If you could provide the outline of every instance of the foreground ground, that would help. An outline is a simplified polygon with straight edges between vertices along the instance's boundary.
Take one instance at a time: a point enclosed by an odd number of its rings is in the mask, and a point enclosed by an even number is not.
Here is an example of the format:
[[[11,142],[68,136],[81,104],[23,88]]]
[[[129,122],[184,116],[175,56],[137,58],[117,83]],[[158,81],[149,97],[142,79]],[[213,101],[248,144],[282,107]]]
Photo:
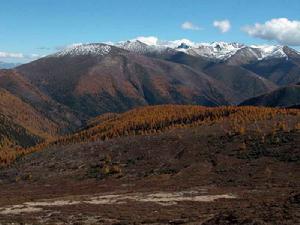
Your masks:
[[[223,224],[259,225],[264,224],[300,224],[300,132],[296,125],[300,122],[299,114],[276,117],[269,120],[245,124],[245,129],[239,128],[240,132],[228,132],[228,120],[207,124],[168,130],[162,133],[113,138],[105,141],[98,140],[64,145],[52,146],[19,159],[13,164],[0,170],[0,224],[144,224],[158,225],[169,224],[202,224],[206,225]]]

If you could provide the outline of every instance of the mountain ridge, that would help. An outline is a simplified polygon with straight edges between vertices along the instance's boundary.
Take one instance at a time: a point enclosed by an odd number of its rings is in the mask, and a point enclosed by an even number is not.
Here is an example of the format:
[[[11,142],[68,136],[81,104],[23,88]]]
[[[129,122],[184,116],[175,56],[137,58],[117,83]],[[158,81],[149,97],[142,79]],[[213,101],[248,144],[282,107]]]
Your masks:
[[[225,61],[233,56],[239,51],[245,49],[243,48],[250,49],[257,54],[253,54],[255,55],[257,60],[260,60],[270,58],[286,58],[287,54],[285,53],[285,49],[289,47],[285,46],[277,45],[247,45],[235,42],[230,43],[224,42],[199,43],[195,43],[185,39],[173,41],[161,41],[157,40],[156,43],[149,43],[146,41],[138,39],[133,39],[127,41],[112,43],[111,44],[116,46],[122,48],[138,53],[155,52],[160,52],[164,50],[172,49],[176,51],[181,51],[187,54],[205,57],[211,59],[221,60]],[[296,50],[292,50],[297,54],[299,54]]]
[[[137,40],[124,42],[124,47],[99,43],[83,44],[75,45],[27,64],[19,66],[13,70],[0,70],[0,87],[27,104],[43,116],[55,127],[59,124],[63,132],[67,133],[82,126],[90,118],[106,113],[120,113],[141,106],[167,104],[191,104],[209,106],[234,105],[241,104],[249,99],[275,91],[284,84],[292,85],[300,80],[299,72],[300,56],[296,51],[287,47],[265,47],[265,52],[276,53],[274,58],[257,59],[262,53],[255,48],[236,43],[216,42],[200,46],[185,40],[155,46]],[[234,53],[230,58],[223,58],[223,60],[215,60],[196,53],[191,54],[186,51],[203,46],[214,49],[224,55]],[[287,68],[288,73],[283,72],[276,72],[276,78],[272,75],[267,77],[259,67],[273,65],[275,71],[279,68]],[[283,57],[282,50],[287,57]],[[278,80],[285,80],[285,82],[278,82]]]
[[[296,85],[291,85],[277,89],[271,92],[252,98],[249,99],[245,101],[240,104],[242,106],[248,105],[255,106],[278,107],[292,108],[296,108],[296,106],[300,105],[300,84],[294,84]]]
[[[16,68],[16,70],[46,94],[50,96],[55,100],[70,107],[79,112],[86,112],[87,115],[98,115],[98,114],[112,111],[116,112],[125,111],[132,107],[150,104],[176,103],[185,104],[186,103],[211,105],[230,104],[226,99],[232,98],[231,91],[221,84],[200,71],[196,71],[189,67],[172,62],[145,56],[112,46],[107,54],[98,54],[98,50],[110,45],[96,44],[84,45],[84,54],[77,46],[63,52],[63,54],[58,53],[21,66]],[[92,45],[93,51],[89,50]]]

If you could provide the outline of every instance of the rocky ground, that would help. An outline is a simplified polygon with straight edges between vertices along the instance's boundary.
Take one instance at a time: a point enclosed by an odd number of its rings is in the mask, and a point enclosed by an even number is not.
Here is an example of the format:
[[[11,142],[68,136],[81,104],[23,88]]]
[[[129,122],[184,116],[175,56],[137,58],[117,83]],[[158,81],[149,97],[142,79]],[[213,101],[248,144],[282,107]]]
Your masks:
[[[0,224],[141,224],[161,225],[166,224],[201,224],[205,225],[220,224],[258,225],[263,224],[300,224],[300,130],[248,131],[237,134],[227,134],[219,124],[198,127],[178,129],[155,135],[116,138],[111,140],[69,145],[61,147],[55,146],[19,159],[11,167],[0,169]]]

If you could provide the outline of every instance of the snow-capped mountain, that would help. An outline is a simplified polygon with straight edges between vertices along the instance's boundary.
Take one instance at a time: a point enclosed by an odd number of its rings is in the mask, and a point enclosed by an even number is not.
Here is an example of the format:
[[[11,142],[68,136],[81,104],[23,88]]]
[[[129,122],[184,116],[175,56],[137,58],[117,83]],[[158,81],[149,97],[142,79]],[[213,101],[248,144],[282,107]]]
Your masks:
[[[111,46],[110,46],[106,44],[97,43],[94,43],[90,44],[78,44],[70,46],[54,54],[50,55],[52,57],[72,56],[83,55],[94,55],[99,56],[99,55],[103,56],[107,54],[111,51]]]
[[[273,58],[284,58],[288,59],[288,55],[285,50],[286,46],[274,45],[252,45],[248,46],[243,44],[233,42],[233,43],[220,42],[204,43],[196,43],[186,39],[170,41],[161,41],[154,37],[140,37],[140,38],[114,43],[110,42],[107,44],[94,43],[90,44],[75,44],[68,47],[63,50],[49,56],[62,57],[60,56],[92,55],[103,56],[110,53],[112,46],[116,47],[140,54],[149,55],[165,53],[169,51],[174,53],[179,52],[183,52],[189,55],[203,57],[210,60],[227,61],[232,64],[243,63],[248,63],[252,61]],[[295,53],[300,55],[297,51],[293,50]]]
[[[164,51],[167,47],[168,46],[154,45],[150,45],[142,42],[138,40],[134,41],[130,41],[120,42],[114,45],[116,46],[126,50],[141,54],[145,54],[150,53],[160,52]]]
[[[277,46],[267,45],[253,45],[249,47],[255,50],[259,53],[258,55],[258,59],[275,58],[286,58],[288,57],[286,53],[284,51],[284,46],[280,46],[276,45]]]
[[[14,71],[55,100],[73,110],[86,117],[108,112],[120,112],[136,106],[160,104],[197,104],[212,106],[238,104],[246,100],[272,91],[279,87],[300,83],[300,55],[288,47],[274,46],[248,46],[236,43],[217,42],[211,43],[195,43],[187,40],[167,41],[160,41],[152,37],[151,39],[133,40],[115,44],[109,43],[76,44],[54,54],[15,68]],[[261,60],[270,57],[285,57],[288,56],[288,60],[281,58]]]
[[[248,55],[250,55],[258,60],[269,58],[286,58],[288,57],[284,50],[284,46],[274,45],[254,45],[248,46],[243,44],[237,43],[216,42],[208,43],[195,43],[186,39],[171,41],[159,41],[157,38],[154,42],[152,36],[152,41],[150,41],[146,38],[139,38],[127,41],[115,43],[114,45],[121,48],[141,54],[154,53],[158,53],[163,51],[167,49],[171,49],[176,51],[183,52],[189,55],[207,57],[205,58],[220,60],[224,61],[230,58],[240,51],[244,49],[246,50]]]
[[[214,42],[210,44],[208,43],[201,43],[196,45],[198,46],[183,49],[179,47],[175,48],[175,50],[177,50],[182,51],[188,54],[196,56],[201,56],[214,59],[225,60],[229,58],[233,55],[239,50],[245,47],[244,45],[236,43],[215,42]]]

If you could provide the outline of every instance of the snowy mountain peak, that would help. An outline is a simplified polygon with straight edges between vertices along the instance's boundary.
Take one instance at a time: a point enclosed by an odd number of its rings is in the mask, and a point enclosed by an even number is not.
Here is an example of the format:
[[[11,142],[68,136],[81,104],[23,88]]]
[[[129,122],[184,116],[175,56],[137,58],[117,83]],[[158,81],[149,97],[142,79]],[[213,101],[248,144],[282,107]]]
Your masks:
[[[190,46],[184,43],[182,43],[176,48],[179,49],[187,49],[192,48]]]
[[[245,47],[245,45],[238,43],[234,42],[230,43],[224,42],[213,42],[209,44],[208,45],[221,50],[224,49],[230,50],[231,49],[237,49],[237,48],[239,49]],[[204,45],[203,43],[202,45]]]
[[[107,54],[111,51],[111,46],[105,44],[101,44],[95,43],[97,44],[76,44],[68,47],[63,50],[56,53],[50,56],[60,57],[65,56],[69,56],[88,55],[103,56]]]
[[[212,42],[214,43],[201,43],[197,45],[199,46],[190,50],[190,53],[194,55],[221,60],[225,60],[229,58],[233,55],[239,50],[245,47],[244,45],[236,43],[216,42]]]
[[[237,52],[237,51],[246,46],[238,43],[215,42],[211,43],[196,43],[191,41],[187,39],[182,39],[171,41],[161,41],[156,38],[152,37],[146,38],[148,37],[140,37],[133,40],[121,42],[114,44],[118,47],[134,52],[143,54],[163,51],[167,49],[174,49],[172,50],[183,52],[187,54],[197,56],[201,56],[215,59],[224,60],[228,58]]]
[[[286,58],[288,57],[284,50],[284,46],[262,45],[253,45],[249,46],[235,42],[231,43],[223,42],[201,43],[196,43],[191,41],[187,39],[183,39],[171,41],[162,41],[155,37],[139,37],[130,41],[120,42],[114,45],[118,47],[131,51],[142,54],[152,53],[156,52],[157,53],[161,52],[167,49],[172,49],[176,51],[183,52],[190,55],[203,57],[215,60],[220,60],[224,61],[230,58],[239,52],[243,51],[248,52],[244,54],[250,55],[258,60],[269,58]]]
[[[166,49],[168,47],[164,46],[157,45],[152,45],[154,43],[150,42],[148,43],[153,43],[151,44],[147,44],[144,42],[140,40],[130,40],[123,42],[119,42],[114,45],[117,47],[119,47],[124,49],[130,51],[141,54],[151,53],[156,52],[160,52]]]
[[[226,61],[235,56],[235,62],[239,56],[244,58],[242,59],[261,60],[271,58],[284,58],[288,59],[288,55],[285,50],[285,46],[271,45],[251,45],[249,46],[235,42],[231,43],[223,42],[201,43],[196,43],[186,39],[182,39],[171,41],[163,41],[151,36],[152,37],[140,37],[131,40],[114,43],[109,42],[112,45],[102,44],[97,43],[91,44],[75,44],[70,46],[59,52],[52,55],[57,57],[69,55],[71,56],[84,55],[90,55],[103,56],[107,54],[111,51],[111,45],[136,53],[141,54],[158,54],[170,50],[174,52],[183,52],[189,55],[203,57],[214,60]],[[296,50],[294,54],[299,54]]]
[[[284,46],[280,46],[264,45],[252,45],[251,48],[256,50],[260,53],[260,57],[259,55],[258,60],[260,60],[268,58],[286,58],[288,57],[284,51]]]

